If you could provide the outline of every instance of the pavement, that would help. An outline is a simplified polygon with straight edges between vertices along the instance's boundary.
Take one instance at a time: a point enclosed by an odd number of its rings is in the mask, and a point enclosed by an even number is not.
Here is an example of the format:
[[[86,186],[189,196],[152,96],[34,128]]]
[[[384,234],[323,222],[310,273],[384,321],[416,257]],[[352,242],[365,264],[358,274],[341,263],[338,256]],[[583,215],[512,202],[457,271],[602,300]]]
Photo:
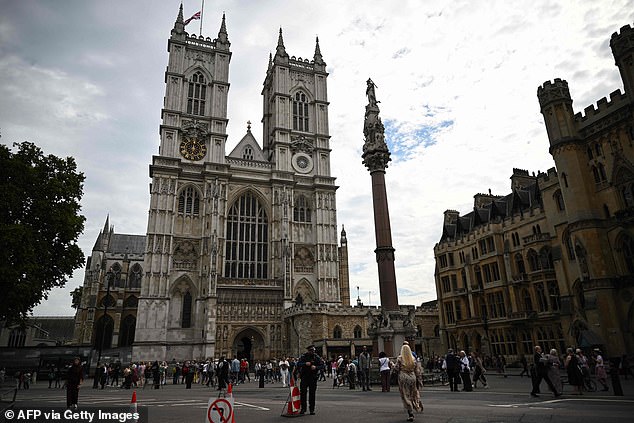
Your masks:
[[[537,399],[530,396],[531,380],[511,373],[506,378],[493,372],[488,372],[489,389],[478,388],[471,392],[450,392],[448,386],[438,385],[425,386],[422,391],[423,413],[417,414],[414,421],[460,423],[479,422],[496,423],[503,422],[540,423],[554,421],[562,423],[629,421],[634,413],[634,379],[620,379],[624,396],[614,396],[612,390],[572,395],[570,385],[564,385],[564,395],[557,398],[547,391],[546,385],[542,383],[542,393]],[[138,407],[147,407],[149,422],[207,422],[208,403],[218,398],[218,391],[199,385],[193,385],[189,391],[182,385],[165,385],[160,390],[138,388],[129,390],[111,387],[101,390],[92,390],[92,379],[80,388],[79,409],[91,410],[112,407],[129,409],[132,393],[136,391]],[[371,391],[351,390],[347,387],[332,388],[332,379],[318,384],[316,415],[306,415],[298,417],[307,422],[386,423],[406,421],[407,415],[403,408],[397,387],[393,386],[390,393],[382,393],[379,387],[373,386]],[[283,414],[290,390],[279,383],[267,384],[262,388],[254,382],[235,386],[233,390],[235,423],[287,422]],[[48,388],[48,382],[39,382],[28,390],[19,390],[15,406],[15,410],[38,407],[65,407],[65,390]],[[223,422],[217,416],[211,420]],[[5,421],[27,421],[14,419]],[[7,389],[6,383],[0,390]]]

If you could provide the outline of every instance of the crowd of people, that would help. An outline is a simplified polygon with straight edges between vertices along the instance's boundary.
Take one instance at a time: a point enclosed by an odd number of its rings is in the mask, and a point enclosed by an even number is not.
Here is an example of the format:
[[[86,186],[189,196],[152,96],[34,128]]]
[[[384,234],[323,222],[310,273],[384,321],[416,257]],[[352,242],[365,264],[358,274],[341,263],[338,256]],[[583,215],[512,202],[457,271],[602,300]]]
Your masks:
[[[257,361],[251,365],[247,359],[238,357],[201,360],[136,362],[124,366],[120,361],[97,364],[92,389],[111,387],[126,389],[151,387],[156,390],[167,384],[182,385],[188,390],[195,384],[222,391],[230,384],[238,385],[257,381],[262,388],[264,384],[280,384],[284,388],[296,382],[300,386],[301,413],[315,414],[317,382],[332,378],[332,389],[344,387],[353,390],[371,391],[371,369],[378,371],[382,392],[390,392],[390,387],[397,383],[408,421],[414,421],[414,412],[422,412],[423,406],[420,395],[426,376],[442,374],[446,376],[450,391],[472,391],[479,386],[489,388],[487,369],[495,369],[501,376],[507,377],[505,356],[482,356],[474,351],[470,352],[449,350],[444,356],[436,355],[424,360],[413,352],[405,340],[397,358],[391,359],[383,351],[378,354],[378,364],[365,346],[357,356],[333,355],[327,361],[318,356],[314,345],[310,345],[302,356]],[[555,348],[545,353],[540,346],[535,346],[532,361],[521,355],[519,360],[522,370],[519,377],[530,377],[532,384],[531,396],[539,396],[543,381],[556,398],[563,393],[562,376],[572,388],[572,394],[581,396],[592,374],[604,391],[610,390],[607,377],[609,368],[599,348],[586,355],[582,349],[568,348],[565,354],[561,356]],[[51,366],[47,369],[48,388],[67,388],[67,408],[77,408],[79,388],[85,378],[86,368],[78,357],[66,366]],[[29,389],[30,382],[35,380],[35,372],[19,371],[14,376],[17,389]],[[627,377],[634,375],[627,358],[623,356],[621,372]],[[6,371],[0,368],[0,384],[6,379]]]

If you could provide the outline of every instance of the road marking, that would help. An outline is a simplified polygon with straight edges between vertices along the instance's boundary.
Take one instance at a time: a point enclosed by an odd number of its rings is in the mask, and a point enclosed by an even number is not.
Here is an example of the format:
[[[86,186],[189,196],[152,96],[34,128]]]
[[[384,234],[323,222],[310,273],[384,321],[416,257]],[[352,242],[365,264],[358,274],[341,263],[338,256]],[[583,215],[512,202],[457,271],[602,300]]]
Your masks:
[[[563,399],[559,398],[559,399],[546,400],[542,401],[510,404],[487,404],[492,407],[509,408],[517,408],[523,406],[533,408],[537,408],[536,405],[545,404],[552,404],[570,402],[574,402],[581,401],[585,403],[592,402],[605,402],[628,403],[634,403],[634,400],[616,399],[590,398],[567,398]]]
[[[270,409],[265,407],[255,405],[246,403],[239,402],[235,402],[235,405],[239,405],[256,409],[264,411],[270,411]]]

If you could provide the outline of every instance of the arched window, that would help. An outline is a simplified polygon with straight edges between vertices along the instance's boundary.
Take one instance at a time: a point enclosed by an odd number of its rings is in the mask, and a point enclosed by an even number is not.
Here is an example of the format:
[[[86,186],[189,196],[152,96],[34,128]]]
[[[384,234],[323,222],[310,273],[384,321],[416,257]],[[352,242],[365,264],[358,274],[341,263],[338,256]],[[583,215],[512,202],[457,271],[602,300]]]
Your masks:
[[[191,328],[192,306],[192,296],[188,290],[183,297],[182,309],[181,326],[183,328]]]
[[[515,259],[516,269],[519,275],[522,275],[526,273],[525,267],[522,255],[518,252],[515,256]]]
[[[188,114],[198,115],[203,116],[205,112],[206,90],[205,78],[201,72],[196,72],[190,79],[188,90],[187,111]]]
[[[20,328],[15,328],[10,331],[7,347],[24,347],[26,339],[26,334],[24,330]]]
[[[602,148],[601,143],[597,143],[595,146],[595,150],[597,157],[602,156],[603,156],[603,152]]]
[[[178,213],[187,216],[199,215],[199,195],[197,190],[194,187],[190,186],[180,192],[179,198]]]
[[[540,312],[544,312],[548,309],[546,296],[543,283],[540,282],[535,284],[535,288],[538,306]]]
[[[575,250],[570,236],[567,232],[564,236],[564,242],[568,256],[569,261],[570,260],[575,260],[576,256],[575,255]]]
[[[622,256],[627,270],[630,274],[634,272],[634,244],[633,240],[629,236],[625,236],[621,244]]]
[[[540,263],[538,254],[532,249],[530,249],[527,255],[528,257],[530,271],[532,272],[540,270]]]
[[[560,310],[561,306],[560,295],[559,287],[557,281],[548,281],[547,285],[549,298],[550,298],[550,303],[553,310],[556,311]]]
[[[611,218],[610,217],[610,212],[608,207],[607,204],[605,204],[603,205],[604,217],[607,219]]]
[[[307,222],[307,223],[311,222],[311,210],[306,199],[305,195],[300,195],[296,197],[293,211],[294,221],[299,222]]]
[[[245,193],[230,207],[227,219],[226,230],[225,277],[264,279],[268,278],[268,220],[266,212],[255,195],[251,193]]]
[[[128,277],[128,287],[131,289],[136,289],[141,288],[142,268],[139,263],[135,263],[131,268],[130,273]]]
[[[595,183],[600,183],[602,179],[598,168],[596,168],[598,167],[593,165],[591,168],[593,175]]]
[[[109,282],[111,288],[115,288],[124,287],[124,282],[122,281],[121,274],[122,268],[119,263],[114,263],[116,264],[112,265],[109,271],[109,275],[107,272],[106,277],[110,278]]]
[[[540,268],[543,269],[552,269],[553,267],[553,263],[551,250],[547,247],[543,247],[540,251],[539,256]]]
[[[563,196],[560,190],[557,190],[554,195],[554,199],[558,210],[560,211],[564,211],[565,209],[565,205],[564,201]]]
[[[593,159],[593,151],[591,147],[588,147],[587,150],[588,159],[591,160]]]
[[[477,266],[474,266],[474,272],[477,284],[480,289],[482,289],[483,283],[483,281],[481,269],[479,265],[475,265]]]
[[[124,302],[124,308],[137,308],[138,306],[138,299],[136,296],[132,295],[128,297],[127,297]]]
[[[136,318],[132,315],[128,315],[122,320],[121,325],[119,339],[119,347],[125,347],[133,345],[135,334]]]
[[[308,132],[309,130],[308,104],[307,97],[301,90],[295,93],[293,101],[293,129],[299,131]]]
[[[440,329],[439,325],[436,325],[434,328],[434,337],[439,337],[440,335]]]
[[[358,339],[362,337],[362,331],[361,327],[357,325],[358,326],[355,326],[353,333],[353,337],[356,339]]]
[[[523,289],[522,293],[522,297],[524,308],[524,310],[529,312],[534,310],[533,309],[532,300],[530,294],[530,293],[527,289]]]
[[[341,327],[337,326],[335,326],[333,333],[333,338],[336,339],[341,339],[342,337],[342,331]]]
[[[96,349],[104,348],[106,349],[112,347],[112,338],[114,326],[114,320],[109,315],[101,316],[97,322],[95,332],[95,340],[94,344]]]
[[[111,294],[110,295],[104,296],[101,301],[100,304],[101,307],[105,307],[107,303],[107,307],[113,307],[116,305],[116,301]]]
[[[602,163],[598,163],[597,167],[599,175],[601,181],[606,181],[607,179],[604,165]]]

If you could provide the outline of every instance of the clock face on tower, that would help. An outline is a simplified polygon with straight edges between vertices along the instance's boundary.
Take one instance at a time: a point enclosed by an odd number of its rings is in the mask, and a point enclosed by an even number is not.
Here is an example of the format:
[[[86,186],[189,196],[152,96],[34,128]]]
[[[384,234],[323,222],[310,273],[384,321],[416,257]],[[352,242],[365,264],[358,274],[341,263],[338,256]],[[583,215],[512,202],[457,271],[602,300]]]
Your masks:
[[[180,147],[180,152],[183,157],[189,160],[198,161],[204,158],[206,154],[206,146],[204,142],[199,140],[196,138],[187,138],[181,142]]]

